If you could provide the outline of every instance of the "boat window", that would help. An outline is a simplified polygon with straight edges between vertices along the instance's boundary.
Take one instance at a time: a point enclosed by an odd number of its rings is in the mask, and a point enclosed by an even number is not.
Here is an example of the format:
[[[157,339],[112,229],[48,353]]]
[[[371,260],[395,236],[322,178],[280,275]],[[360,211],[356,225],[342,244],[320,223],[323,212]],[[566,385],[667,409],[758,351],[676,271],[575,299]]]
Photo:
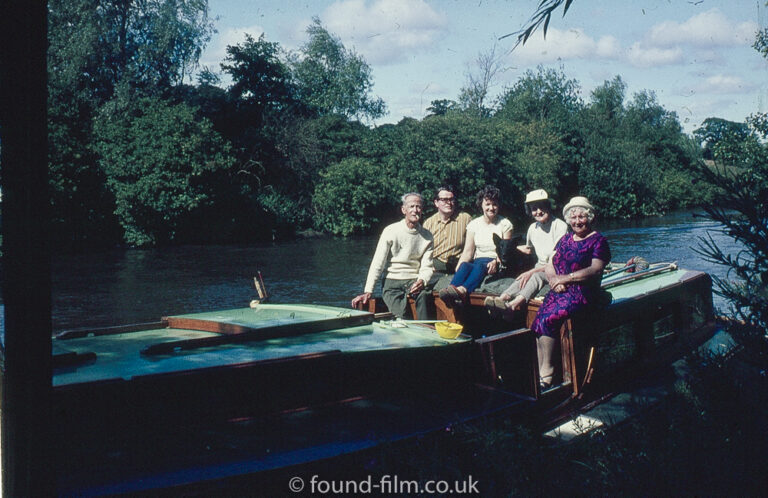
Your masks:
[[[633,358],[637,355],[637,346],[633,329],[630,323],[602,331],[599,338],[596,358],[597,364],[600,370],[609,370],[616,366],[624,363]]]
[[[675,335],[674,322],[674,316],[670,314],[653,321],[653,344],[657,347],[673,339]]]

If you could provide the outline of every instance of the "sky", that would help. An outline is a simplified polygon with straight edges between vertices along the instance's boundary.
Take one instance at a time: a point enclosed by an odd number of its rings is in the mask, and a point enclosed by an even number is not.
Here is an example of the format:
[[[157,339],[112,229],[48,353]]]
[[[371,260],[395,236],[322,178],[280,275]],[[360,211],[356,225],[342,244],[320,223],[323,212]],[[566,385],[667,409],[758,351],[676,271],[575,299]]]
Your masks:
[[[219,64],[224,60],[227,46],[243,42],[246,32],[256,38],[263,33],[267,41],[280,43],[284,49],[297,50],[308,40],[306,29],[315,17],[348,48],[362,56],[372,69],[373,94],[385,100],[389,114],[368,124],[396,123],[404,117],[423,119],[432,100],[456,99],[469,74],[479,74],[478,57],[493,52],[500,57],[501,67],[489,91],[491,101],[528,71],[538,67],[554,68],[579,82],[581,99],[589,103],[591,90],[619,75],[627,85],[627,100],[640,91],[653,91],[660,104],[677,115],[685,131],[690,133],[710,116],[741,122],[754,112],[768,112],[768,61],[752,48],[757,31],[768,26],[766,0],[575,0],[564,18],[560,7],[553,15],[545,39],[540,29],[525,45],[512,50],[516,36],[501,38],[522,28],[534,12],[540,0],[259,0],[209,0],[209,12],[217,29],[199,62],[222,76]]]

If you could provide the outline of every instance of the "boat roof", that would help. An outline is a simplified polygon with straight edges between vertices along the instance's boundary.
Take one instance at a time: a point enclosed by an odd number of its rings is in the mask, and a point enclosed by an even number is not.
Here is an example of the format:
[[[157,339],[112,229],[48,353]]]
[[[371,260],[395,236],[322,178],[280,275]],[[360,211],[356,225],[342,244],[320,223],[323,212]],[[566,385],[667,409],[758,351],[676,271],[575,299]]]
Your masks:
[[[291,334],[300,322],[322,321],[330,314],[373,319],[373,314],[334,307],[264,305],[257,309],[247,308],[168,317],[173,324],[173,319],[199,320],[205,323],[222,323],[244,325],[257,332],[246,341],[185,349],[179,348],[166,353],[146,355],[141,353],[151,345],[176,344],[208,338],[222,338],[220,333],[188,328],[153,328],[131,332],[54,340],[54,355],[68,355],[82,357],[85,361],[62,365],[54,370],[53,386],[112,380],[129,380],[135,377],[282,359],[311,354],[333,354],[366,351],[443,346],[470,341],[464,337],[453,340],[442,339],[434,329],[424,324],[406,321],[371,322],[362,325],[344,326],[300,334]],[[258,337],[258,329],[276,331],[275,327],[286,335]]]
[[[703,275],[703,272],[681,269],[672,269],[644,277],[639,273],[635,275],[642,278],[636,278],[619,283],[608,287],[607,290],[612,295],[612,304],[617,304],[627,300],[635,299],[639,297],[686,281]]]

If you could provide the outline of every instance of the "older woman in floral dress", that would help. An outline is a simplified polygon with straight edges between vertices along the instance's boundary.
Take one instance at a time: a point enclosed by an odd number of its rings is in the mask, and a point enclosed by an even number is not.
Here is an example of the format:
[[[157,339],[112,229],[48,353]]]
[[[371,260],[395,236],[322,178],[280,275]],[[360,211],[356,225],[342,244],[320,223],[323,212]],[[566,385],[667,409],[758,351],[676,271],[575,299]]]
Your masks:
[[[550,289],[536,315],[531,328],[537,336],[537,346],[541,388],[546,389],[551,385],[554,369],[552,358],[558,336],[558,332],[565,321],[576,313],[588,308],[597,302],[603,270],[611,257],[608,241],[603,235],[593,230],[592,225],[596,211],[586,197],[578,196],[572,198],[563,209],[563,214],[572,231],[563,236],[557,244],[553,258],[545,270]]]

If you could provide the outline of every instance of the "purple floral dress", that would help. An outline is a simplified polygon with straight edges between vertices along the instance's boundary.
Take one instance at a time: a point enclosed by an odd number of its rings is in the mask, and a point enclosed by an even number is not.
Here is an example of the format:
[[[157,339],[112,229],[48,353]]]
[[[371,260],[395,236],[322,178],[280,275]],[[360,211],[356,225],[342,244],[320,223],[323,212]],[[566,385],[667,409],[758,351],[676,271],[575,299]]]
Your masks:
[[[601,275],[597,274],[589,280],[566,286],[566,291],[561,293],[552,291],[548,292],[531,326],[532,330],[539,336],[544,335],[557,338],[557,333],[564,321],[578,311],[583,309],[596,302],[600,288]],[[612,259],[607,239],[598,232],[585,239],[580,241],[573,240],[573,233],[569,232],[560,239],[555,248],[555,252],[552,261],[557,275],[565,275],[575,271],[589,267],[593,259],[599,259],[607,263]]]

